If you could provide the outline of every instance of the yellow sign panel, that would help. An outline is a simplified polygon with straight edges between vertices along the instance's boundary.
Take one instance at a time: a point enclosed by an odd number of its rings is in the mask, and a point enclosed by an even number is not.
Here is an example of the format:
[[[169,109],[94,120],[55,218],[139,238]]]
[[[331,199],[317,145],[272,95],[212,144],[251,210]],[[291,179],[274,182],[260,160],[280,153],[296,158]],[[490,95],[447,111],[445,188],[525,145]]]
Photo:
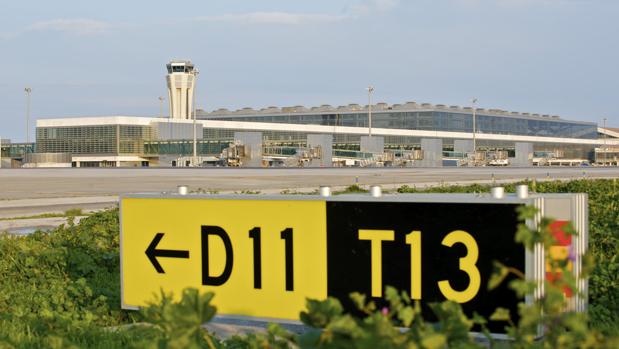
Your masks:
[[[264,318],[297,320],[308,299],[338,298],[347,312],[355,309],[349,295],[354,291],[366,295],[379,307],[388,306],[384,291],[387,285],[408,292],[412,299],[428,304],[448,299],[461,303],[465,314],[491,315],[497,307],[507,308],[516,319],[519,299],[506,282],[491,290],[485,286],[491,278],[496,262],[521,270],[526,268],[526,250],[514,240],[519,223],[517,209],[524,201],[444,195],[445,202],[426,201],[427,196],[397,196],[381,198],[354,196],[321,197],[317,196],[181,196],[174,195],[158,196],[141,195],[121,198],[121,254],[122,304],[124,308],[142,307],[155,300],[162,290],[179,296],[186,287],[198,288],[201,292],[214,291],[219,314]],[[568,249],[574,247],[570,240],[563,238],[561,245],[552,247],[549,256],[566,260]],[[490,324],[492,330],[502,331],[504,326]]]
[[[287,319],[298,319],[299,312],[305,308],[306,298],[323,299],[327,297],[326,212],[324,201],[218,200],[196,200],[161,198],[123,198],[121,227],[122,299],[123,307],[141,307],[154,300],[161,289],[179,296],[184,288],[191,287],[217,293],[214,301],[219,313]]]

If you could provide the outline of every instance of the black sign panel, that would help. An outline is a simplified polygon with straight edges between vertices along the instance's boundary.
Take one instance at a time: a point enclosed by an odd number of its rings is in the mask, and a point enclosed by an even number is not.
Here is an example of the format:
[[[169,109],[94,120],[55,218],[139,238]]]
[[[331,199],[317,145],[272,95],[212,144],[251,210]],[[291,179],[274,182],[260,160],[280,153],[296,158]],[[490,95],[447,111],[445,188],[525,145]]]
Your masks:
[[[515,204],[367,202],[337,202],[327,202],[327,279],[328,295],[340,299],[347,309],[353,311],[353,306],[349,299],[349,294],[356,291],[368,295],[380,306],[386,304],[383,299],[384,287],[388,285],[404,290],[422,303],[425,317],[431,321],[434,317],[428,307],[429,303],[453,299],[461,303],[466,314],[470,316],[474,311],[488,318],[498,306],[510,309],[513,318],[517,318],[517,304],[520,300],[505,282],[491,292],[487,288],[488,281],[493,271],[493,262],[497,261],[522,271],[525,267],[525,252],[523,246],[514,241],[518,222]],[[495,324],[490,328],[496,332],[501,332],[504,324]]]

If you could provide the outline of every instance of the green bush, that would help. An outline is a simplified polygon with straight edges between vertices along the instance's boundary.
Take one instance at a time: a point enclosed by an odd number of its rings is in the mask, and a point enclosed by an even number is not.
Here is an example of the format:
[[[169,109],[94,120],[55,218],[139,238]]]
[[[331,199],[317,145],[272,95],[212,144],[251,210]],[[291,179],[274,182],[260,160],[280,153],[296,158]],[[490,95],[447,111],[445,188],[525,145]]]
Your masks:
[[[0,341],[19,347],[26,343],[25,347],[38,347],[39,342],[52,346],[54,341],[41,340],[53,334],[69,337],[71,332],[87,331],[91,326],[107,326],[129,321],[129,313],[120,310],[118,210],[111,210],[83,219],[79,225],[74,225],[70,218],[68,224],[49,232],[36,232],[28,236],[16,237],[5,234],[0,237],[0,277],[2,281],[0,288]]]

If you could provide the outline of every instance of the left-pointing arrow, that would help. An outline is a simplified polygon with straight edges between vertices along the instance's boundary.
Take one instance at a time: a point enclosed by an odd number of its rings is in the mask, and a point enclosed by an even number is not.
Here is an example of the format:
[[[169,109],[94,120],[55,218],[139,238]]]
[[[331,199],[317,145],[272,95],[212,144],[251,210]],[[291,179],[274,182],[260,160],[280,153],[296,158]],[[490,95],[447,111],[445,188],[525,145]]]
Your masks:
[[[163,269],[159,263],[156,257],[182,258],[189,258],[189,251],[175,250],[170,250],[156,249],[157,245],[163,237],[165,233],[157,233],[145,252],[150,261],[158,273],[165,273]]]

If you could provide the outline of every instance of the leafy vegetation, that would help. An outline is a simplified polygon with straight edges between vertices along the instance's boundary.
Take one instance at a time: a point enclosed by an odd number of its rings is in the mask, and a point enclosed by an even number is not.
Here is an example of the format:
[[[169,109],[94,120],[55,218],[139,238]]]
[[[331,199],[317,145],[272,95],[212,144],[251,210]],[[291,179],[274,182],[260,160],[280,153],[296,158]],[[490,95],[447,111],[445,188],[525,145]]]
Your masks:
[[[83,219],[79,225],[74,225],[70,216],[67,223],[50,232],[36,232],[26,237],[16,237],[6,234],[0,237],[0,274],[2,282],[0,290],[0,341],[8,346],[27,347],[64,346],[63,341],[73,338],[78,342],[84,337],[79,334],[95,332],[97,327],[117,324],[129,321],[130,314],[120,310],[119,287],[119,255],[118,210],[111,210]],[[87,346],[102,342],[93,340],[92,343],[81,343]]]
[[[349,186],[344,189],[339,191],[336,191],[333,193],[337,195],[342,194],[361,193],[365,193],[369,191],[365,189],[364,188],[357,184],[354,184]]]
[[[220,340],[205,330],[203,325],[217,313],[212,303],[213,293],[199,294],[197,290],[185,290],[179,302],[173,302],[171,295],[161,294],[159,302],[136,312],[120,310],[118,209],[93,214],[74,226],[71,216],[66,224],[50,232],[39,232],[26,236],[0,235],[0,348],[380,348],[478,348],[481,344],[468,334],[473,325],[483,329],[491,321],[499,321],[505,325],[513,342],[495,343],[491,338],[487,339],[491,347],[536,348],[619,348],[619,208],[619,197],[616,180],[580,180],[568,182],[527,182],[533,192],[584,192],[589,194],[590,222],[590,250],[596,266],[590,268],[590,310],[588,314],[564,313],[565,299],[563,293],[566,287],[575,292],[573,278],[564,278],[556,282],[546,282],[546,295],[529,306],[521,305],[519,321],[510,320],[508,312],[499,308],[488,320],[477,316],[467,319],[457,303],[445,302],[431,305],[439,322],[427,323],[421,315],[419,305],[412,302],[406,293],[390,288],[385,291],[390,306],[381,309],[358,293],[350,296],[364,317],[359,317],[345,312],[337,299],[307,300],[307,310],[300,314],[300,320],[310,329],[302,334],[292,333],[277,325],[270,325],[266,332],[233,337],[226,340]],[[545,242],[549,246],[548,220],[543,220],[538,230],[531,230],[524,226],[519,229],[518,240],[529,248],[533,242]],[[432,192],[488,192],[491,186],[444,186],[422,190]],[[510,273],[518,275],[519,271],[498,264],[490,287],[495,287]],[[523,280],[513,280],[509,285],[520,294],[528,293],[534,286]],[[545,330],[544,340],[535,340],[539,325]],[[423,192],[415,188],[401,187],[398,192]],[[534,213],[526,210],[521,213],[521,219]],[[347,192],[358,192],[364,190],[357,186]],[[505,185],[508,191],[514,191],[514,185]],[[559,261],[555,268],[566,268]]]
[[[507,192],[515,192],[515,186],[519,184],[528,184],[531,191],[539,193],[587,193],[589,197],[589,248],[596,265],[589,278],[589,312],[593,326],[609,333],[619,333],[619,184],[616,179],[607,179],[591,180],[583,179],[570,181],[550,181],[544,182],[528,181],[504,185]],[[405,186],[399,188],[398,193],[417,193],[422,192],[445,193],[489,193],[491,185],[473,185],[464,186],[443,186],[424,189],[418,189]]]
[[[214,189],[204,188],[198,187],[197,189],[189,191],[191,192],[189,193],[196,194],[219,194],[219,191]]]
[[[239,192],[235,191],[234,194],[249,195],[256,195],[261,194],[261,191],[257,190],[242,190]]]
[[[48,218],[67,217],[74,217],[78,216],[89,215],[82,212],[82,210],[78,208],[74,209],[70,209],[62,213],[46,213],[35,215],[28,216],[6,217],[0,218],[0,221],[10,221],[26,219]]]

